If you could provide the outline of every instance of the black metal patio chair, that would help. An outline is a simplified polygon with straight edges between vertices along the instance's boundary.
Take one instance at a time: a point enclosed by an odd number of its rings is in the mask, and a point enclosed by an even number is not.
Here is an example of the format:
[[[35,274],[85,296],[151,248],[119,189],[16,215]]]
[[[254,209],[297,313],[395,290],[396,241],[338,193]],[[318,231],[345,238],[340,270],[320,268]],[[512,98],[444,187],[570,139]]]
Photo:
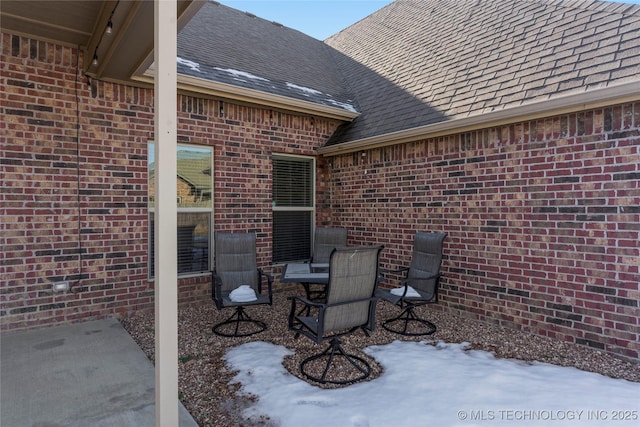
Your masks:
[[[264,304],[272,305],[272,276],[265,274],[262,269],[257,267],[256,248],[256,233],[222,233],[216,232],[214,238],[215,268],[212,272],[212,298],[219,310],[229,307],[234,309],[234,313],[226,320],[217,324],[213,328],[213,332],[221,336],[234,337],[249,336],[263,331],[268,327],[265,323],[259,320],[252,319],[245,310],[245,306]],[[266,278],[267,284],[267,293],[263,294],[262,284]]]
[[[336,248],[343,248],[347,246],[348,233],[346,228],[317,227],[314,234],[313,252],[309,262],[316,264],[328,264],[332,251]],[[326,294],[326,284],[306,282],[301,282],[308,299],[314,301],[324,301]]]
[[[377,296],[400,307],[402,310],[398,316],[382,321],[382,326],[389,331],[408,336],[419,336],[433,334],[436,330],[436,326],[431,322],[419,316],[415,311],[416,307],[431,303],[436,303],[438,299],[438,291],[440,279],[440,268],[442,261],[442,253],[443,243],[447,235],[446,233],[417,232],[414,238],[413,252],[410,266],[394,270],[385,271],[385,273],[400,273],[405,272],[405,276],[400,282],[400,287],[391,290],[379,288],[376,292]]]
[[[300,369],[304,376],[319,383],[348,384],[363,380],[371,374],[371,366],[364,358],[346,352],[342,347],[340,338],[361,328],[366,335],[375,328],[375,310],[377,299],[375,295],[378,273],[378,259],[383,246],[334,249],[330,256],[326,303],[314,302],[302,297],[290,297],[292,303],[288,321],[289,329],[295,333],[295,339],[301,334],[320,344],[325,340],[330,340],[329,345],[323,352],[309,357],[301,362]],[[317,315],[309,315],[305,307],[314,307]]]

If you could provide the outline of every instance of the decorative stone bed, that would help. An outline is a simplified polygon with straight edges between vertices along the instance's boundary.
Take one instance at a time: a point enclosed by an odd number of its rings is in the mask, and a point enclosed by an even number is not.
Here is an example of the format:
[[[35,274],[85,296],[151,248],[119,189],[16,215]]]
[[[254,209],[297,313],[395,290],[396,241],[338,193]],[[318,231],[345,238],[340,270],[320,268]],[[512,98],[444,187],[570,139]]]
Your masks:
[[[179,379],[180,399],[200,426],[228,427],[259,425],[273,425],[269,419],[246,419],[242,414],[242,410],[256,398],[242,392],[240,384],[233,382],[234,373],[225,364],[224,357],[226,349],[251,341],[264,341],[284,346],[295,351],[294,356],[287,356],[283,363],[286,369],[299,378],[299,363],[303,358],[324,348],[327,344],[323,343],[322,348],[303,336],[294,340],[294,334],[287,329],[287,318],[290,307],[287,297],[294,293],[289,291],[275,293],[272,306],[253,306],[246,308],[252,317],[263,320],[269,325],[265,332],[245,338],[227,338],[214,335],[211,330],[213,324],[223,320],[231,314],[231,309],[217,310],[213,304],[179,309]],[[381,300],[377,306],[377,329],[368,337],[360,331],[343,339],[345,349],[361,349],[367,346],[385,344],[399,339],[416,341],[437,340],[454,343],[469,342],[469,348],[487,350],[502,358],[514,358],[526,361],[537,361],[571,367],[640,383],[640,364],[622,360],[598,350],[511,330],[498,326],[485,324],[447,311],[440,306],[432,305],[418,309],[421,314],[438,326],[437,332],[431,336],[410,338],[398,336],[380,327],[380,321],[393,316],[400,309]],[[123,319],[122,323],[150,359],[154,361],[154,318],[152,313]],[[380,366],[363,352],[360,356],[372,361],[373,373],[369,380],[376,378],[381,372]]]

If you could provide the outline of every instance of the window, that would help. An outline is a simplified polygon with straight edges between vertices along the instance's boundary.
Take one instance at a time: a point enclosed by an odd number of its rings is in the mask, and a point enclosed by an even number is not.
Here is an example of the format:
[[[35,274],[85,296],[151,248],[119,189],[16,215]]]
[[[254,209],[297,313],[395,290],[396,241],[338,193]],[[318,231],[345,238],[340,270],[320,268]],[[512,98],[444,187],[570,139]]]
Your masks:
[[[185,275],[210,271],[210,234],[213,205],[212,200],[213,178],[213,155],[212,148],[181,145],[177,145],[177,213],[178,275]],[[154,277],[154,241],[155,185],[154,144],[150,143],[148,149],[149,206],[150,218],[150,240],[149,267],[150,277]]]
[[[314,191],[315,185],[315,162],[313,158],[298,156],[275,155],[273,159],[273,180],[272,187],[273,223],[272,262],[277,263],[307,259],[311,256],[312,232],[314,223],[315,195]]]

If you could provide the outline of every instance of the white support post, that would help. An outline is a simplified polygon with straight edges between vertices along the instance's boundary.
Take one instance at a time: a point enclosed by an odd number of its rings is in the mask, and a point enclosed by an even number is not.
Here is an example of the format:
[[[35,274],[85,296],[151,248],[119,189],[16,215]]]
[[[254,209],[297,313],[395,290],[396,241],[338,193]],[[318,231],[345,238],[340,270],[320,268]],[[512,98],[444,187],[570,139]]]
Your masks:
[[[156,426],[177,427],[179,423],[177,309],[177,225],[176,182],[177,171],[176,152],[177,120],[176,104],[177,86],[177,0],[154,0],[154,55],[156,72],[154,84],[155,136],[155,247],[155,406]]]

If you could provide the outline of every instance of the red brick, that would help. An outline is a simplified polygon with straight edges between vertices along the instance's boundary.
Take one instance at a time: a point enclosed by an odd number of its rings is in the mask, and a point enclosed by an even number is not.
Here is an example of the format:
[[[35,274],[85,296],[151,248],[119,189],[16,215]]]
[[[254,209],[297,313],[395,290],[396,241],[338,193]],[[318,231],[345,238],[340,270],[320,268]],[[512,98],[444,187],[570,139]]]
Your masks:
[[[623,357],[639,357],[637,306],[627,306],[637,295],[640,228],[638,176],[640,172],[640,103],[630,103],[434,138],[328,158],[317,157],[317,223],[348,227],[351,244],[385,244],[381,262],[388,267],[409,263],[413,234],[418,230],[447,232],[440,306],[487,321],[567,341],[598,345]],[[2,195],[3,215],[17,219],[3,224],[3,304],[28,311],[3,316],[2,329],[22,329],[56,323],[123,315],[153,309],[153,284],[147,280],[148,214],[146,207],[127,207],[128,202],[145,203],[147,191],[147,142],[153,139],[153,90],[96,81],[95,97],[83,81],[79,86],[80,130],[76,136],[75,49],[22,39],[13,52],[12,35],[2,34],[2,107],[15,112],[3,115],[3,159],[7,163]],[[270,263],[270,160],[273,152],[315,156],[314,148],[324,145],[337,126],[337,121],[179,94],[177,98],[179,142],[212,146],[214,150],[215,174],[214,225],[221,230],[245,230],[248,223],[259,233],[259,264]],[[180,280],[180,304],[209,303],[210,279],[206,276]],[[61,297],[48,294],[52,280],[70,280],[75,292]],[[604,114],[611,114],[613,130],[603,130]],[[252,200],[253,207],[229,207],[239,200]],[[549,308],[548,304],[572,307],[572,311]],[[624,129],[625,138],[609,139]],[[125,254],[114,259],[105,255],[114,252]],[[79,259],[80,245],[86,256]]]

